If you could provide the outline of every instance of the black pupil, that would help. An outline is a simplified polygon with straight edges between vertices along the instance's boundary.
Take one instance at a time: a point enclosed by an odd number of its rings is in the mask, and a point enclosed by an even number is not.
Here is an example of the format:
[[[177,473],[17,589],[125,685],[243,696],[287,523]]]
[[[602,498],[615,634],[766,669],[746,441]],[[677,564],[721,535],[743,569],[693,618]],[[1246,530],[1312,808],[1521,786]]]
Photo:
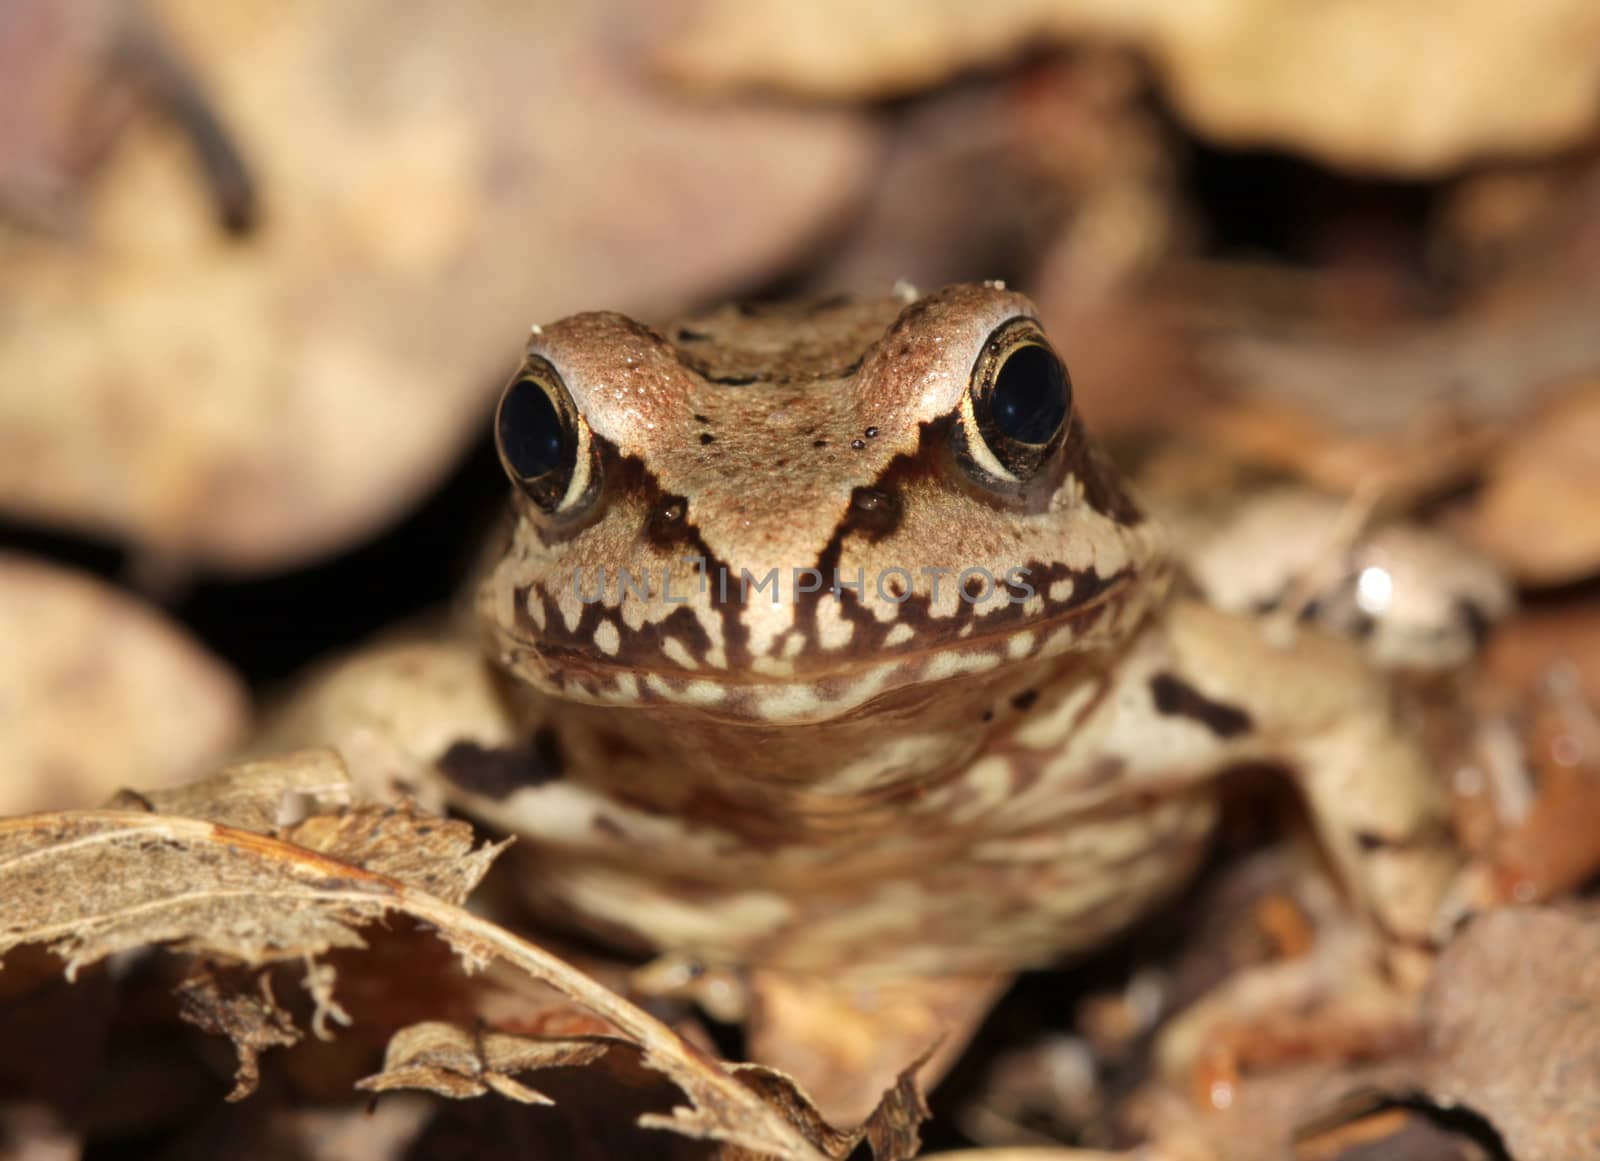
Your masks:
[[[1028,344],[1018,348],[1006,358],[996,377],[990,398],[990,412],[996,428],[1009,439],[1025,444],[1045,444],[1054,436],[1065,420],[1070,403],[1070,389],[1062,363],[1050,350],[1035,344]]]
[[[533,381],[521,380],[512,385],[500,407],[498,433],[504,459],[522,479],[535,479],[560,466],[566,430],[560,414],[547,393]]]

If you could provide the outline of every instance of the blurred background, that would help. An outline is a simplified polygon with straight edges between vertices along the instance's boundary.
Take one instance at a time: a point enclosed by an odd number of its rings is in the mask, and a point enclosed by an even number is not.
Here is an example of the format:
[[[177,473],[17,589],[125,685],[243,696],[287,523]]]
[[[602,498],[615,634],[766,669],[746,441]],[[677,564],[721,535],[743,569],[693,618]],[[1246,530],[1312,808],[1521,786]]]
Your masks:
[[[1491,651],[1515,685],[1565,656],[1593,696],[1600,529],[1600,9],[1589,0],[1460,0],[1447,11],[1423,0],[986,0],[618,0],[612,3],[251,0],[0,0],[0,811],[96,802],[117,785],[178,781],[215,764],[247,731],[251,694],[274,689],[309,662],[452,598],[479,557],[505,494],[486,422],[529,325],[581,309],[615,308],[648,320],[717,301],[1001,277],[1035,297],[1072,369],[1084,414],[1160,507],[1178,510],[1286,480],[1445,528],[1520,588],[1525,610]]]
[[[1302,589],[1301,615],[1332,616],[1433,706],[1429,734],[1453,792],[1461,842],[1519,902],[1558,895],[1600,874],[1600,196],[1600,4],[1585,0],[744,0],[337,0],[0,0],[0,815],[99,803],[120,786],[159,787],[214,769],[248,737],[255,712],[311,664],[392,628],[439,622],[489,548],[506,496],[488,421],[530,325],[601,307],[652,321],[716,302],[1000,278],[1033,296],[1070,367],[1085,419],[1168,523],[1211,598],[1258,609],[1341,535],[1352,571],[1375,559],[1400,618],[1374,628],[1359,592]],[[1026,1042],[1083,995],[1074,1032],[957,1076],[929,1139],[960,1143],[1107,1142],[1103,1110],[1130,1090],[1155,1012],[1202,993],[1234,961],[1304,952],[1311,921],[1256,905],[1287,872],[1242,859],[1234,876],[1182,903],[1199,950],[1153,975],[1138,935],[1075,978],[1030,977],[990,1024],[990,1040]],[[160,1121],[219,1104],[226,1050],[176,1106],[144,1056],[95,1090],[110,1095],[90,1136],[138,1143]],[[1542,1077],[1502,1086],[1506,1034],[1497,1018],[1479,1040],[1490,1113],[1514,1129]],[[1499,1007],[1574,1027],[1564,992],[1531,978]],[[77,1044],[21,1003],[9,1042]],[[1248,1117],[1228,1127],[1222,1156],[1273,1139]],[[63,987],[58,1000],[96,1035],[105,1014]],[[123,1019],[168,1053],[172,1034],[125,1005]],[[53,1065],[64,1088],[89,1086],[75,1047]],[[0,1053],[0,1085],[49,1069]],[[1493,965],[1463,996],[1500,995],[1507,973]],[[508,1118],[505,1105],[480,1101],[451,1115]],[[236,1122],[217,1118],[204,1141],[237,1140]],[[210,1156],[150,1148],[85,1156]],[[1240,562],[1276,575],[1259,589]],[[1529,1069],[1547,1057],[1529,1034]]]
[[[243,736],[248,694],[457,592],[505,493],[485,422],[530,324],[602,306],[651,320],[719,300],[1000,278],[1034,296],[1070,365],[1089,424],[1157,494],[1193,499],[1283,477],[1444,522],[1532,590],[1557,590],[1577,617],[1600,551],[1600,400],[1600,10],[1587,0],[1461,0],[1447,21],[1422,0],[1218,0],[1202,5],[1104,0],[765,0],[616,0],[612,3],[250,0],[0,0],[0,649],[0,755],[10,756],[3,808],[95,800],[107,786],[187,778]]]

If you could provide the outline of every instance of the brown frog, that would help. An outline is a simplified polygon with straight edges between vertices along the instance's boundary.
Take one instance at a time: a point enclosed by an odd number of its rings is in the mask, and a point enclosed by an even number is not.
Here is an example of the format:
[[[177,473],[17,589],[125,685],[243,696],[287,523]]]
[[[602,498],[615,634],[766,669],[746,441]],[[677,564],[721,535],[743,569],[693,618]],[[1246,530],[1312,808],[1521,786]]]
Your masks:
[[[1175,576],[1160,532],[1125,491],[1074,414],[1070,374],[1025,297],[989,283],[875,298],[722,308],[652,329],[616,313],[585,313],[536,330],[495,418],[500,457],[514,484],[515,530],[476,601],[509,706],[504,723],[462,731],[437,761],[451,802],[523,837],[528,894],[592,931],[716,965],[909,976],[1012,971],[1099,943],[1179,886],[1202,854],[1216,816],[1213,775],[1238,761],[1277,762],[1297,776],[1325,846],[1374,923],[1398,945],[1422,945],[1454,864],[1442,791],[1379,681],[1350,644],[1307,628],[1280,635],[1199,602]]]

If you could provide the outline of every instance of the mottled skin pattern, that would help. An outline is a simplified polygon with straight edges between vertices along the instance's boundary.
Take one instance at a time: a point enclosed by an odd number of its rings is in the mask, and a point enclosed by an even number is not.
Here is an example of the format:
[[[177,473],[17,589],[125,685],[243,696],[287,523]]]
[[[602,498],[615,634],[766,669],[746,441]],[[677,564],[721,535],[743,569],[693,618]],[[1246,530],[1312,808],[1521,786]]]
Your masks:
[[[1037,331],[1031,302],[996,285],[966,285],[929,295],[717,310],[653,330],[617,314],[582,314],[535,331],[524,372],[557,384],[576,451],[555,510],[518,491],[512,541],[480,592],[479,609],[531,746],[517,755],[460,746],[439,764],[464,809],[532,840],[528,890],[537,901],[620,938],[721,964],[928,973],[1010,970],[1091,945],[1139,916],[1194,867],[1215,818],[1209,778],[1239,759],[1277,760],[1299,775],[1327,846],[1376,923],[1401,941],[1421,941],[1451,866],[1440,794],[1381,686],[1347,644],[1307,632],[1291,643],[1266,640],[1254,625],[1178,596],[1159,531],[1128,498],[1074,417],[1040,462],[1014,473],[991,451],[973,399],[1003,335]],[[955,574],[978,567],[1012,587],[986,602],[962,599]],[[867,582],[859,591],[794,593],[793,569]],[[739,577],[774,570],[783,588],[739,595]],[[648,595],[619,589],[618,570],[649,580]]]

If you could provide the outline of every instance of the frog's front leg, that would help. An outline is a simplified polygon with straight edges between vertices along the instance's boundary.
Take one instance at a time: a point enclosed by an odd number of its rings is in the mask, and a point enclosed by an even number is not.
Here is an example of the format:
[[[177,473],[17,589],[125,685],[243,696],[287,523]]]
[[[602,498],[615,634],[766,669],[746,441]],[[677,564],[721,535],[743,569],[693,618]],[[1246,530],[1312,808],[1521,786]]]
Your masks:
[[[1425,968],[1440,902],[1460,863],[1451,840],[1446,794],[1419,741],[1401,718],[1389,686],[1349,642],[1315,630],[1234,616],[1182,599],[1168,609],[1161,628],[1174,669],[1150,676],[1151,696],[1158,713],[1191,717],[1240,757],[1267,759],[1288,768],[1302,789],[1316,831],[1349,890],[1392,947],[1396,967]]]
[[[1368,1029],[1377,1044],[1408,1026],[1419,987],[1431,963],[1433,929],[1441,901],[1459,866],[1447,819],[1447,798],[1420,744],[1399,715],[1383,675],[1370,668],[1350,642],[1313,630],[1232,616],[1186,599],[1172,603],[1142,649],[1135,649],[1123,686],[1127,705],[1135,682],[1165,726],[1137,730],[1136,714],[1123,710],[1107,741],[1127,747],[1170,734],[1181,719],[1192,744],[1206,734],[1215,761],[1266,760],[1289,770],[1301,788],[1315,829],[1344,885],[1374,930],[1334,932],[1309,956],[1243,970],[1165,1026],[1158,1051],[1168,1077],[1197,1079],[1196,1068],[1208,1053],[1251,1040],[1252,1030],[1273,1029],[1263,1042],[1284,1043],[1284,1029],[1300,1027],[1311,1037],[1321,1028]]]

